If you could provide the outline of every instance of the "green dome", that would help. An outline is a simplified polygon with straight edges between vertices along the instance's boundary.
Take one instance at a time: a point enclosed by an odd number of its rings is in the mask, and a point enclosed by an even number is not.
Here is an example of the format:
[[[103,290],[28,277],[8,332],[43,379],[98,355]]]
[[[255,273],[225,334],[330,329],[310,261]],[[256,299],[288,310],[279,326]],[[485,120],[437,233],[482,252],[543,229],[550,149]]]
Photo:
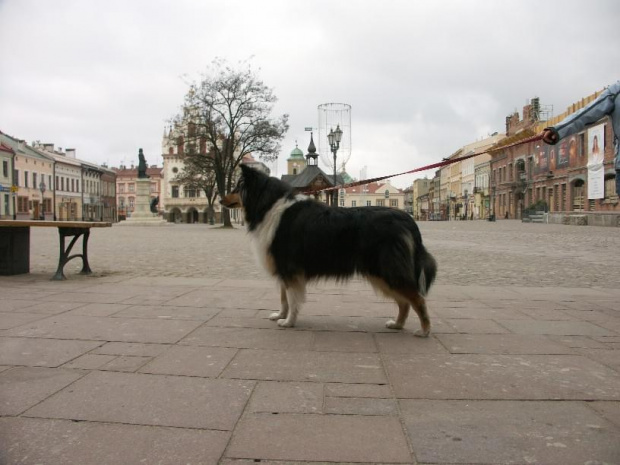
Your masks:
[[[292,159],[298,159],[305,160],[303,152],[296,146],[295,149],[292,150],[290,154],[289,160]]]

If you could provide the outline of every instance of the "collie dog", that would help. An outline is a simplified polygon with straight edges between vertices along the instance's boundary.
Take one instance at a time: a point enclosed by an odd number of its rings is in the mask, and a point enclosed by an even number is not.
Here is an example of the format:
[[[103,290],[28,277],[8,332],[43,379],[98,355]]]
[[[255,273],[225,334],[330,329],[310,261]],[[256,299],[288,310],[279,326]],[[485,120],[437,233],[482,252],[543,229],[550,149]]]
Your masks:
[[[266,270],[279,281],[281,292],[281,310],[269,316],[281,327],[294,327],[301,305],[305,300],[306,282],[323,278],[334,278],[339,282],[355,275],[364,276],[374,289],[395,300],[398,306],[398,314],[395,320],[389,320],[385,325],[392,329],[403,329],[411,305],[419,317],[421,329],[414,334],[423,337],[429,336],[430,321],[425,302],[425,297],[436,275],[437,268],[436,261],[423,245],[420,232],[414,220],[405,212],[385,207],[335,208],[303,195],[295,195],[288,184],[241,164],[242,173],[234,190],[220,201],[226,208],[242,208],[249,231],[259,260]]]

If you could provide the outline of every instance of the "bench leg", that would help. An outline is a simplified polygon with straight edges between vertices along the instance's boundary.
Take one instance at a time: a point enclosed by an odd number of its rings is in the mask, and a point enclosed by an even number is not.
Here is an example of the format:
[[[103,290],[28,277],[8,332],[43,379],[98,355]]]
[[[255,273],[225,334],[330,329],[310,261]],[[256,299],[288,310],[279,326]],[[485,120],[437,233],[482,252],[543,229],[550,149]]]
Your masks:
[[[65,265],[71,260],[78,257],[81,257],[83,262],[83,266],[80,274],[84,274],[88,275],[92,273],[88,261],[87,249],[90,230],[87,228],[73,228],[59,227],[59,234],[60,248],[58,268],[55,274],[51,279],[54,280],[65,280],[66,278],[63,271]],[[76,242],[81,235],[82,237],[82,254],[78,254],[70,255],[72,249]],[[65,237],[73,237],[67,248],[65,249]]]
[[[83,266],[80,274],[87,275],[93,274],[89,266],[88,259],[88,255],[87,250],[89,237],[90,233],[90,229],[86,229],[83,235],[83,252],[82,254]]]

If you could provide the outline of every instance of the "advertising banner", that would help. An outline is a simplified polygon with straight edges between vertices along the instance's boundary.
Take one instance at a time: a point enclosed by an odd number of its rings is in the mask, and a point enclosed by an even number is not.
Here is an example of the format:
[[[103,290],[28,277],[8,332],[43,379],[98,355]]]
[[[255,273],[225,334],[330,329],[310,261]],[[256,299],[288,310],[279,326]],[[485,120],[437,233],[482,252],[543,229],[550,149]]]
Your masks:
[[[604,198],[604,169],[603,165],[604,155],[604,124],[599,125],[588,129],[588,162],[587,166],[588,170],[588,199],[597,199]]]

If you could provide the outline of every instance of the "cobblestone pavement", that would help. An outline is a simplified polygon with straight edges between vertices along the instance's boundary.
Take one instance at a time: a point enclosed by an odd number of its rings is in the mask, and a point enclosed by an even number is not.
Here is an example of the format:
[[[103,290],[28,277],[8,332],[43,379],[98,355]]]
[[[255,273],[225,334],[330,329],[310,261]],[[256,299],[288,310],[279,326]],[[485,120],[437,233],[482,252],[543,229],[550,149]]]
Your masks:
[[[620,231],[615,228],[536,224],[525,224],[518,221],[505,220],[492,223],[484,221],[444,222],[419,222],[424,242],[439,263],[438,283],[461,285],[467,284],[496,285],[583,287],[616,288],[620,282]],[[167,227],[116,227],[92,230],[89,246],[91,268],[99,274],[108,275],[120,273],[135,276],[202,277],[209,278],[266,278],[264,272],[258,268],[248,245],[245,230],[240,226],[233,231],[202,225],[181,224]],[[49,273],[57,264],[57,232],[50,228],[31,228],[31,270],[35,273]],[[79,263],[73,263],[74,268],[79,268]]]
[[[620,465],[620,235],[618,229],[520,223],[509,221],[420,223],[424,240],[439,262],[440,274],[428,298],[432,329],[428,339],[413,336],[420,324],[414,314],[401,332],[385,328],[385,320],[395,317],[396,305],[376,296],[365,283],[354,280],[342,286],[326,281],[311,287],[295,328],[279,328],[268,316],[281,305],[273,281],[256,268],[243,229],[228,230],[202,225],[176,225],[165,227],[116,227],[92,230],[89,251],[94,276],[82,276],[66,268],[67,281],[49,281],[57,267],[58,232],[47,228],[31,229],[31,274],[0,277],[0,465],[145,465],[214,464],[226,465],[393,464],[446,465],[534,464],[555,465]]]

